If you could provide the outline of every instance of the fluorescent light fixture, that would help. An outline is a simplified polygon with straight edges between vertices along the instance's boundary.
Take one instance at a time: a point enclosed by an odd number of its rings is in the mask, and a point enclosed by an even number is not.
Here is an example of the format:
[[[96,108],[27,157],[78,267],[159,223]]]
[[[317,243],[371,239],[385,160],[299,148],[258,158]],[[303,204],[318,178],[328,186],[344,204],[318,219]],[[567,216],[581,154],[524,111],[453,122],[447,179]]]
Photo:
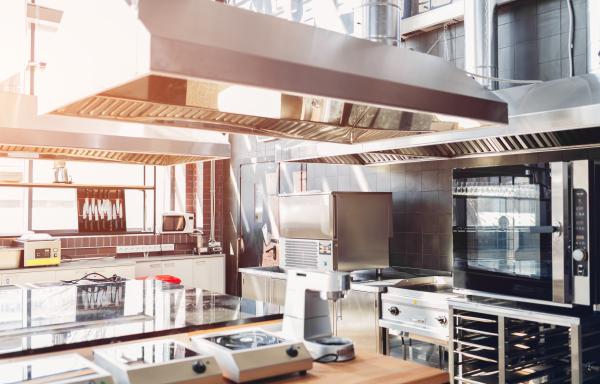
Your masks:
[[[281,118],[281,104],[282,96],[280,92],[259,88],[243,86],[233,85],[220,92],[218,96],[218,110],[222,112],[232,113],[272,118]]]
[[[464,129],[475,128],[481,127],[481,124],[477,121],[472,119],[464,118],[453,116],[442,114],[434,114],[436,118],[440,121],[445,122],[455,123],[459,125],[459,127]]]

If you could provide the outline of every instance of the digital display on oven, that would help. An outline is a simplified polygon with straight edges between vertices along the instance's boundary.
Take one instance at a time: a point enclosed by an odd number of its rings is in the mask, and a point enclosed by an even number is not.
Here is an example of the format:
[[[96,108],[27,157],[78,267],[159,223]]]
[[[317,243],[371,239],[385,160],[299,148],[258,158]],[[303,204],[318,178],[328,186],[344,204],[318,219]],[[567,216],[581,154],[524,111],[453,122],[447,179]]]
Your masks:
[[[50,258],[51,256],[51,248],[37,248],[39,249],[35,249],[35,259]]]

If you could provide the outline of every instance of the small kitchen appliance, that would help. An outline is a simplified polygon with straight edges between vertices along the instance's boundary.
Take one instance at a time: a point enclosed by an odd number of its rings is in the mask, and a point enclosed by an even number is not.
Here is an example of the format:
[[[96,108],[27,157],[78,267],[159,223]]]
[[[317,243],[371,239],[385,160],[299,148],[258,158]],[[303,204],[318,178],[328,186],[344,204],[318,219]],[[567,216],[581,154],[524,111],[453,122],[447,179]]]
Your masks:
[[[222,382],[221,372],[216,360],[211,356],[202,355],[188,348],[183,344],[173,340],[157,340],[159,341],[141,342],[94,349],[93,353],[95,362],[112,374],[117,384],[174,383],[186,383],[209,384]]]
[[[71,353],[61,355],[42,358],[30,359],[0,364],[0,384],[15,384],[19,383],[26,384],[113,384],[114,382],[110,374],[100,367],[77,354]]]
[[[13,247],[0,247],[0,269],[15,269],[20,267],[23,253],[23,248]]]
[[[159,232],[165,234],[189,234],[193,233],[194,229],[194,213],[174,212],[166,212],[162,214],[162,219],[160,224],[160,228]]]
[[[448,317],[449,309],[448,300],[459,296],[453,292],[451,277],[443,276],[430,276],[405,279],[387,288],[387,293],[381,294],[381,317],[379,321],[379,326],[387,330],[388,339],[386,344],[391,346],[390,340],[391,336],[400,336],[402,342],[400,346],[402,357],[441,368],[446,367],[448,361],[445,357],[447,353],[450,332],[449,327],[450,322]]]
[[[344,297],[345,292],[350,289],[350,274],[339,272],[329,272],[294,270],[289,270],[287,277],[284,316],[282,332],[283,336],[292,340],[300,340],[304,342],[312,357],[318,361],[346,361],[354,358],[354,346],[351,340],[335,336],[336,330],[332,330],[328,301],[334,302]]]
[[[223,372],[223,376],[235,382],[240,383],[298,372],[303,374],[312,367],[312,359],[304,344],[300,341],[293,341],[287,340],[260,328],[245,328],[240,330],[206,334],[192,337],[193,342],[200,352],[214,354]]]
[[[598,254],[600,247],[600,215],[594,214],[600,208],[600,162],[592,160],[573,161],[458,169],[453,172],[453,264],[454,287],[466,294],[565,307],[582,306],[598,306],[600,302],[600,258]]]
[[[27,267],[46,266],[59,265],[61,261],[61,241],[46,234],[40,234],[28,233],[15,240],[23,245],[23,266]]]
[[[279,194],[279,209],[281,256],[280,267],[287,268],[315,269],[325,271],[350,271],[389,267],[389,240],[392,236],[392,193],[366,192],[338,192],[322,193]]]

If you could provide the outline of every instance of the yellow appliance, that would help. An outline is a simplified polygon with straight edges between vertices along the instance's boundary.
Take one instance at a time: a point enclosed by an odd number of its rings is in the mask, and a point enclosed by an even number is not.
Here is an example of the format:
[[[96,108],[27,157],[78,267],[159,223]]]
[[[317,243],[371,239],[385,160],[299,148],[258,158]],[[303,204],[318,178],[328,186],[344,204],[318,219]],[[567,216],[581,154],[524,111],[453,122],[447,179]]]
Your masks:
[[[61,261],[61,244],[60,239],[49,238],[51,239],[37,240],[19,240],[17,241],[22,242],[24,250],[23,255],[23,267],[29,267],[44,266],[59,265]]]

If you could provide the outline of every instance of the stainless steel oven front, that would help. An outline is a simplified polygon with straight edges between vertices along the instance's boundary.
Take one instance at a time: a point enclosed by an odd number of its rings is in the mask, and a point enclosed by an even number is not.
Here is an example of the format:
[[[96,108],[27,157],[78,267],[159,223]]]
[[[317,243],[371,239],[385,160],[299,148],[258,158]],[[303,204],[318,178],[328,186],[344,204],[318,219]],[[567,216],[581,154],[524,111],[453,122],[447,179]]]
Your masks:
[[[454,286],[463,293],[536,303],[570,307],[574,305],[590,306],[598,303],[598,244],[599,238],[597,218],[594,214],[598,205],[598,162],[590,160],[460,169],[453,170],[453,260]]]

